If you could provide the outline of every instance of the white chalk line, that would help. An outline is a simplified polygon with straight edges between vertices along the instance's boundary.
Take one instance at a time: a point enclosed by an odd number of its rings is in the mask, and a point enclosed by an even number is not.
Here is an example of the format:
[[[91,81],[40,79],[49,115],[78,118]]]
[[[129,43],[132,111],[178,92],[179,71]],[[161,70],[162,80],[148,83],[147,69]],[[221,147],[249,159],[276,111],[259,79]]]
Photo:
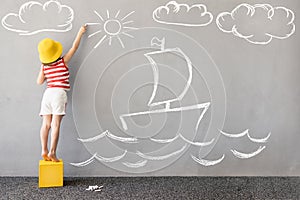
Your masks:
[[[120,10],[119,9],[115,16],[115,18],[119,18],[118,17],[120,13]]]
[[[43,4],[39,2],[35,1],[30,1],[23,4],[19,9],[19,10],[18,14],[12,13],[10,13],[4,16],[1,21],[3,27],[8,30],[15,32],[20,34],[18,35],[32,35],[43,32],[66,32],[72,29],[72,22],[74,18],[74,12],[72,8],[68,6],[60,4],[58,1],[49,0],[51,1],[48,1]],[[32,31],[24,30],[20,30],[15,28],[11,28],[14,26],[6,22],[7,18],[12,16],[14,17],[18,17],[18,18],[23,24],[27,24],[27,22],[23,19],[23,15],[34,5],[41,7],[44,12],[46,12],[48,7],[51,3],[55,3],[56,4],[58,9],[58,13],[60,13],[63,9],[67,9],[69,13],[67,20],[62,24],[57,24],[56,26],[64,29],[48,28],[46,28]]]
[[[125,26],[122,28],[132,30],[138,30],[140,28],[135,27],[131,27]]]
[[[136,11],[133,11],[129,13],[120,20],[123,21],[135,12]]]
[[[230,12],[223,12],[218,15],[216,19],[216,24],[217,26],[222,32],[227,33],[231,33],[236,36],[246,40],[251,43],[254,44],[261,45],[265,45],[271,42],[273,38],[281,39],[285,39],[289,37],[293,34],[294,34],[296,28],[294,22],[295,16],[292,10],[280,6],[278,7],[274,7],[268,4],[256,4],[253,6],[246,3],[242,3],[235,8]],[[244,7],[248,9],[247,14],[251,17],[255,14],[256,10],[256,8],[262,8],[266,11],[268,16],[267,16],[269,21],[272,21],[274,15],[276,10],[282,9],[283,10],[287,13],[286,16],[288,19],[290,18],[289,22],[287,22],[287,25],[292,25],[292,28],[289,33],[287,33],[283,36],[279,36],[273,35],[269,33],[265,33],[265,35],[269,36],[269,39],[265,41],[255,41],[251,39],[255,36],[253,35],[244,35],[238,32],[238,30],[234,24],[231,29],[232,30],[227,30],[223,28],[223,26],[221,22],[225,22],[225,20],[224,16],[229,16],[233,19],[235,19],[234,14],[242,7]]]
[[[78,140],[85,143],[88,142],[94,142],[104,137],[108,131],[107,129],[106,131],[105,131],[102,133],[96,136],[85,139],[77,138],[77,140]]]
[[[85,143],[94,142],[106,136],[114,140],[119,141],[125,143],[137,143],[139,142],[137,138],[133,137],[122,137],[116,136],[111,133],[107,130],[102,133],[96,136],[84,139],[78,138],[77,139],[82,142]],[[175,138],[167,139],[161,139],[149,138],[151,141],[159,143],[169,143],[174,141],[178,138],[180,137],[182,139],[186,142],[192,145],[199,146],[207,146],[213,143],[214,141],[214,139],[208,142],[194,142],[190,141],[183,136],[182,134],[179,134],[174,137]]]
[[[133,23],[133,21],[129,21],[123,22],[123,20],[127,18],[135,12],[136,11],[133,11],[129,13],[124,17],[121,19],[116,19],[119,17],[120,11],[120,9],[113,18],[110,14],[109,10],[106,10],[107,19],[105,19],[96,11],[93,12],[100,18],[100,19],[104,24],[102,28],[104,28],[103,29],[89,35],[88,38],[89,38],[96,35],[101,32],[104,33],[104,36],[98,41],[94,47],[95,50],[107,37],[109,41],[109,43],[108,41],[110,47],[112,43],[112,40],[115,36],[119,42],[122,48],[125,48],[125,46],[120,36],[121,35],[127,36],[131,38],[133,38],[135,37],[131,35],[127,33],[126,33],[125,29],[134,30],[138,30],[139,28],[127,26],[125,25],[128,24]],[[108,24],[110,23],[113,22],[117,23],[119,27],[118,26],[119,30],[117,31],[109,31],[107,28]],[[93,23],[88,23],[86,24],[97,25],[101,25],[101,23],[91,22]]]
[[[253,142],[258,143],[266,143],[270,136],[271,136],[271,132],[269,132],[269,134],[264,138],[262,138],[258,139],[260,138],[255,138],[251,137],[249,133],[247,135],[249,139]]]
[[[229,133],[219,130],[221,134],[227,137],[232,138],[239,138],[244,136],[247,135],[247,136],[252,142],[257,143],[266,143],[271,135],[271,132],[269,132],[269,133],[266,137],[262,138],[254,138],[250,136],[249,129],[246,129],[246,130],[240,133],[234,134]]]
[[[150,138],[151,141],[158,143],[167,144],[165,143],[170,143],[174,141],[180,137],[180,134],[176,135],[174,138],[168,139],[160,139]]]
[[[135,163],[123,162],[122,164],[130,168],[138,168],[142,167],[146,165],[148,161],[146,160],[141,160]]]
[[[266,147],[267,146],[261,146],[255,151],[250,153],[246,153],[240,152],[236,150],[232,149],[231,151],[234,155],[235,156],[238,158],[242,159],[246,159],[251,158],[257,155],[263,151]]]
[[[104,35],[94,47],[95,50],[102,42],[107,36],[108,35]]]
[[[102,133],[96,136],[84,139],[78,138],[77,139],[82,142],[84,143],[93,142],[94,142],[106,136],[111,139],[125,143],[137,143],[138,141],[138,139],[137,138],[129,137],[120,137],[115,135],[111,133],[107,130]]]
[[[216,160],[211,160],[201,159],[196,157],[192,155],[191,156],[194,161],[203,166],[211,166],[221,163],[225,157],[225,154],[223,154],[222,157]]]
[[[127,150],[125,150],[123,154],[119,156],[109,158],[98,155],[97,154],[96,152],[92,157],[85,161],[77,163],[69,163],[72,165],[76,167],[83,167],[88,165],[94,161],[96,159],[101,162],[113,162],[117,161],[121,159],[127,154]]]
[[[94,10],[94,12],[100,19],[100,20],[104,22],[104,19],[103,18],[98,12]]]
[[[123,49],[124,48],[125,48],[124,44],[121,39],[119,35],[117,36],[116,36],[120,43]]]
[[[135,22],[131,20],[132,21],[128,21],[121,23],[124,25],[129,24]]]
[[[175,1],[170,1],[170,2],[165,5],[166,6],[161,6],[157,8],[153,11],[152,16],[153,20],[159,23],[169,25],[174,25],[190,27],[197,27],[206,26],[210,24],[213,20],[213,15],[209,12],[207,10],[206,5],[202,4],[195,4],[190,6],[187,4],[182,4],[178,3]],[[200,16],[202,17],[206,15],[210,16],[209,17],[209,20],[205,23],[189,23],[172,21],[168,22],[169,21],[164,21],[164,19],[161,19],[160,14],[162,10],[165,10],[168,16],[170,13],[177,14],[180,10],[182,8],[183,8],[187,11],[186,12],[187,15],[189,11],[194,8],[198,8],[201,13]],[[171,6],[172,10],[168,7]]]
[[[176,151],[166,155],[160,156],[151,156],[143,153],[139,151],[136,152],[136,155],[148,160],[145,161],[144,160],[136,163],[123,162],[123,164],[127,166],[128,167],[136,168],[140,167],[145,166],[147,162],[146,161],[149,160],[155,161],[159,161],[167,159],[175,156],[181,153],[186,149],[187,145],[186,143],[182,148]],[[127,155],[127,150],[125,150],[123,154],[119,156],[109,158],[98,155],[95,153],[92,157],[85,161],[77,163],[69,163],[72,165],[76,167],[83,167],[88,165],[94,161],[96,159],[101,162],[114,162],[120,160],[125,157],[126,153]]]
[[[119,117],[122,124],[123,129],[126,130],[128,129],[127,124],[124,118],[128,117],[144,115],[151,114],[166,113],[171,112],[175,112],[186,111],[191,110],[200,109],[204,108],[201,115],[199,119],[201,120],[204,114],[207,110],[208,109],[204,109],[208,107],[209,107],[210,103],[211,102],[207,102],[207,103],[198,104],[184,107],[170,108],[166,108],[154,110],[138,112],[134,113],[124,114],[120,115]]]
[[[214,142],[214,137],[211,141],[207,142],[194,142],[190,141],[183,137],[183,135],[179,134],[180,137],[186,142],[192,145],[197,146],[198,146],[202,147],[210,145]]]
[[[160,44],[155,43],[155,45],[159,45],[161,49],[161,50],[148,53],[144,54],[144,55],[149,61],[151,65],[153,71],[154,79],[154,89],[152,93],[151,97],[148,103],[148,106],[154,106],[169,103],[176,101],[180,101],[186,94],[191,84],[193,76],[192,69],[192,63],[189,57],[179,48],[178,47],[165,49],[165,39],[164,37],[161,41],[155,37],[151,39],[151,44],[155,38]],[[158,102],[153,102],[153,101],[155,97],[159,79],[159,73],[158,66],[154,59],[151,56],[158,54],[158,55],[166,53],[170,53],[170,52],[181,55],[185,60],[187,65],[188,73],[188,78],[185,86],[181,93],[175,98],[164,101]]]
[[[246,130],[240,133],[235,134],[227,133],[221,130],[219,130],[221,134],[223,134],[225,136],[232,138],[239,138],[244,136],[247,135],[249,130],[247,128]]]
[[[121,159],[127,154],[127,150],[125,150],[123,154],[119,156],[108,158],[97,155],[95,156],[95,160],[96,159],[101,162],[113,162],[117,161]]]
[[[138,139],[137,138],[133,138],[127,137],[128,138],[124,137],[119,137],[114,135],[109,132],[108,131],[107,136],[110,138],[121,142],[128,143],[137,143],[138,141]]]
[[[124,32],[120,33],[123,34],[131,38],[134,38],[134,36],[126,32]]]
[[[175,156],[181,153],[186,149],[187,145],[186,143],[182,148],[172,153],[166,155],[160,156],[151,156],[143,153],[139,151],[138,150],[136,154],[141,157],[148,160],[158,161],[167,159]]]
[[[194,142],[187,139],[181,134],[176,135],[174,138],[168,139],[160,139],[150,138],[150,140],[154,142],[159,143],[165,144],[166,143],[170,143],[174,141],[179,138],[180,138],[189,144],[196,146],[200,146],[202,147],[207,146],[213,143],[214,141],[214,137],[211,141],[207,142]]]
[[[95,22],[88,22],[84,24],[89,26],[93,25],[101,25],[101,23]]]
[[[77,163],[69,163],[72,165],[78,167],[83,167],[88,165],[93,162],[95,157],[96,157],[97,153],[95,153],[92,157],[85,161]]]
[[[106,11],[107,15],[107,19],[111,18],[110,17],[109,11],[107,9]]]
[[[102,30],[98,30],[100,31],[96,31],[96,32],[89,35],[88,38],[89,38],[97,34],[102,32]]]

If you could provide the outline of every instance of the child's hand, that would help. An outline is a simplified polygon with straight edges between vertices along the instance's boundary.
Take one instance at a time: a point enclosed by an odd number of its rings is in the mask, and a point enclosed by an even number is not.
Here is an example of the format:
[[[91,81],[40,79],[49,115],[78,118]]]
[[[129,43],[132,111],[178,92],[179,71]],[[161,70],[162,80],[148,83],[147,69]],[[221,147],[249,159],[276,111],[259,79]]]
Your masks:
[[[86,31],[87,30],[87,26],[89,25],[84,25],[80,28],[79,33],[83,35]]]

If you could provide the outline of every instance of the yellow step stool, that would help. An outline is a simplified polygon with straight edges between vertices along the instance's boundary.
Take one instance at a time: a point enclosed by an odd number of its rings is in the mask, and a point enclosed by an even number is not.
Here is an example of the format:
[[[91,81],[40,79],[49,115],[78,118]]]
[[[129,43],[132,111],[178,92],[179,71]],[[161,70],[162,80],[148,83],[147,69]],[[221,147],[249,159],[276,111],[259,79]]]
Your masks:
[[[39,162],[39,187],[62,187],[63,185],[63,162],[60,158],[60,162],[56,162],[41,160]]]

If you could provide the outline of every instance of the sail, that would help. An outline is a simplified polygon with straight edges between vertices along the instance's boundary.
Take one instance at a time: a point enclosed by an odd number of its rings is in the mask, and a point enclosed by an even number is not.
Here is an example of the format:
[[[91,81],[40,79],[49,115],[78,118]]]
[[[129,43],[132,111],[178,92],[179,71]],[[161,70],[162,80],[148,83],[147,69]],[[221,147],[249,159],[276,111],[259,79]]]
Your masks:
[[[153,76],[154,80],[153,87],[153,91],[148,103],[148,106],[155,106],[165,104],[167,106],[171,103],[175,101],[179,101],[184,97],[188,90],[191,84],[192,80],[192,64],[190,60],[186,54],[179,48],[172,48],[164,49],[164,47],[161,48],[163,49],[156,51],[151,52],[143,55],[148,59],[153,71]],[[188,71],[188,74],[186,79],[185,77],[185,82],[182,86],[178,87],[182,90],[174,96],[166,97],[162,100],[158,97],[157,96],[159,88],[159,84],[161,79],[160,75],[161,75],[159,64],[161,64],[161,62],[157,62],[154,57],[160,57],[164,55],[164,54],[169,56],[172,55],[178,60],[178,58],[182,59],[184,60],[184,64],[179,66],[183,69]],[[175,88],[172,90],[176,90]]]

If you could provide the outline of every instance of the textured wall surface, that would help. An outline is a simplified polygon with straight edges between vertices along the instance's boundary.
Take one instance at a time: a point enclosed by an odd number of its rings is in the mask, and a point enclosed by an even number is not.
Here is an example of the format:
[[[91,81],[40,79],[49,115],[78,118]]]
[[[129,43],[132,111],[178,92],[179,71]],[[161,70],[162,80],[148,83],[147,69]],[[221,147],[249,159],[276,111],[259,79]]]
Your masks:
[[[42,120],[38,115],[41,101],[46,85],[40,86],[35,83],[40,65],[37,49],[38,42],[47,36],[59,41],[64,45],[64,54],[69,49],[81,25],[88,24],[88,29],[83,38],[79,49],[69,64],[71,89],[68,93],[67,115],[63,119],[57,155],[65,161],[65,176],[193,176],[300,176],[299,140],[300,116],[299,61],[300,41],[297,29],[298,24],[297,15],[300,10],[300,2],[296,0],[278,1],[271,0],[259,1],[221,0],[183,1],[147,0],[90,1],[52,0],[17,1],[3,0],[0,8],[1,62],[0,85],[0,176],[37,176],[41,149],[39,131]]]

